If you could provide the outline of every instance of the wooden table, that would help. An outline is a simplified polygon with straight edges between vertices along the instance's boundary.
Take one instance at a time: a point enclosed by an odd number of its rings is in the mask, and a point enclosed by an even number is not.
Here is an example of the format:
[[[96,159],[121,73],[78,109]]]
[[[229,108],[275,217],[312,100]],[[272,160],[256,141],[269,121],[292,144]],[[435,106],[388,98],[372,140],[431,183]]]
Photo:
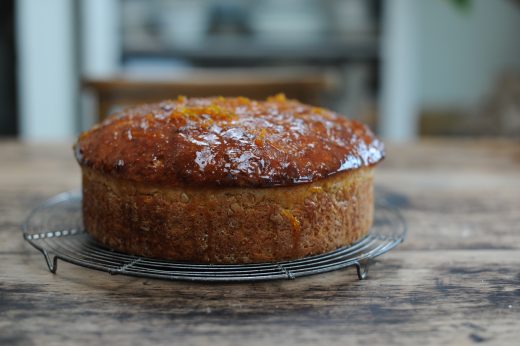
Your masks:
[[[390,145],[387,159],[377,173],[377,186],[391,193],[392,201],[401,208],[409,226],[409,235],[405,243],[383,257],[372,267],[367,280],[359,281],[353,268],[296,280],[241,284],[200,284],[161,281],[110,275],[60,262],[57,275],[49,274],[41,255],[22,240],[19,225],[32,207],[56,193],[80,186],[79,171],[74,162],[69,144],[42,145],[0,142],[0,345],[78,345],[202,344],[221,345],[405,344],[410,345],[487,343],[501,345],[518,345],[520,338],[520,142],[492,140],[430,140],[412,145]]]

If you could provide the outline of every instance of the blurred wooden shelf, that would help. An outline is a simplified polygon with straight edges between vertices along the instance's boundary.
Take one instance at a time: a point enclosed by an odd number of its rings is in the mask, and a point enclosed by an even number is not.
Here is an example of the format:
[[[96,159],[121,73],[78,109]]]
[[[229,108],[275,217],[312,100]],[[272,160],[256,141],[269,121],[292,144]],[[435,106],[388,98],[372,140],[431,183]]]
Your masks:
[[[92,91],[97,99],[98,106],[97,113],[100,119],[104,118],[114,106],[128,106],[174,98],[179,95],[191,97],[220,96],[244,96],[256,99],[262,99],[282,91],[289,97],[313,104],[319,104],[319,98],[322,93],[333,85],[334,81],[326,73],[313,71],[285,71],[268,69],[244,70],[210,69],[212,70],[197,70],[170,75],[158,76],[141,76],[131,75],[102,79],[85,79],[82,84],[84,89]]]
[[[287,59],[293,63],[300,62],[339,63],[349,61],[379,60],[379,38],[373,34],[353,36],[354,37],[318,39],[301,42],[296,41],[278,42],[272,38],[268,40],[264,40],[252,38],[233,39],[219,38],[206,38],[200,42],[185,44],[172,42],[166,46],[162,45],[154,45],[142,48],[128,47],[124,49],[123,61],[133,58],[165,58],[184,59],[200,63],[227,64],[231,63],[271,61],[282,62]]]

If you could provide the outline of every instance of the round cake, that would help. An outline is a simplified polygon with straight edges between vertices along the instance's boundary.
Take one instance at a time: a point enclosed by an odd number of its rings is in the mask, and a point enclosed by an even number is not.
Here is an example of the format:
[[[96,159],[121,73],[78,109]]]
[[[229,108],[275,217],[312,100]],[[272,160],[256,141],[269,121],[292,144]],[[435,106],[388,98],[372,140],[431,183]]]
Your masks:
[[[113,115],[80,136],[74,147],[76,158],[82,168],[83,218],[85,229],[95,240],[110,249],[134,255],[199,263],[250,263],[289,260],[322,253],[356,242],[367,234],[373,222],[373,166],[384,158],[384,146],[365,125],[325,109],[308,105],[277,95],[264,101],[255,101],[241,97],[187,98],[183,97],[128,109]]]

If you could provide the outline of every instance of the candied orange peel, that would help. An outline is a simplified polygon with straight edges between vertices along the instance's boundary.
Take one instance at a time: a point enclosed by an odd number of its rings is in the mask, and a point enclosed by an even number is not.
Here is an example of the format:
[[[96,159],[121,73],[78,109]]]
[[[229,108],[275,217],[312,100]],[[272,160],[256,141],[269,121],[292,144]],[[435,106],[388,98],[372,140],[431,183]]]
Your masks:
[[[169,118],[174,119],[183,118],[187,120],[198,121],[204,121],[211,120],[211,124],[215,121],[231,121],[236,119],[239,117],[232,110],[218,105],[218,104],[213,103],[207,106],[190,106],[186,105],[178,106],[171,111]]]
[[[259,131],[261,132],[256,136],[255,140],[255,144],[258,146],[264,145],[263,144],[265,140],[265,137],[267,132],[265,128],[263,128]]]
[[[269,102],[283,102],[287,101],[286,95],[283,93],[279,93],[273,96],[268,97],[267,100]]]
[[[301,227],[300,221],[296,218],[290,210],[286,209],[282,209],[281,212],[282,216],[283,216],[287,219],[288,219],[291,224],[293,231],[297,231],[296,232],[300,231]]]
[[[323,188],[320,186],[314,186],[310,188],[310,191],[314,193],[318,193],[323,192]]]

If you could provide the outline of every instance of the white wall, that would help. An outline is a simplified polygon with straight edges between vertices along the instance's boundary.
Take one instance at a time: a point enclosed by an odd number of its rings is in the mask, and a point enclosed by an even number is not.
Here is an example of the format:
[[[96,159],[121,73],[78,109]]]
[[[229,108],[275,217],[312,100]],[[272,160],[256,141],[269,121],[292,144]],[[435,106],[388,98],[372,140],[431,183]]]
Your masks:
[[[468,11],[459,10],[447,1],[417,1],[419,8],[417,25],[419,38],[419,85],[421,107],[431,108],[456,107],[456,108],[475,107],[490,90],[497,76],[507,66],[520,69],[520,6],[518,2],[507,0],[473,0]]]
[[[61,139],[68,138],[74,133],[76,114],[77,79],[75,70],[74,43],[73,1],[67,0],[16,0],[16,24],[19,88],[20,129],[22,138],[29,139]]]
[[[439,0],[387,0],[383,2],[385,9],[384,16],[382,53],[383,59],[381,113],[381,132],[384,137],[394,140],[410,140],[417,136],[417,120],[421,109],[455,109],[471,111],[480,106],[498,78],[506,69],[520,69],[520,7],[517,2],[509,0],[472,0],[469,9],[459,9],[449,1]]]
[[[108,76],[118,72],[120,56],[119,13],[118,0],[83,0],[79,1],[80,28],[74,17],[74,1],[70,0],[16,0],[17,45],[19,86],[20,131],[22,138],[33,140],[60,140],[73,138],[78,128],[86,128],[94,121],[84,109],[89,101],[82,100],[83,114],[79,114],[79,76],[93,77]],[[74,41],[80,38],[80,44]]]
[[[81,26],[82,55],[81,59],[82,63],[82,74],[90,78],[110,76],[118,72],[120,68],[121,45],[120,24],[120,9],[118,0],[80,0],[80,6]]]
[[[417,110],[418,104],[417,81],[417,38],[416,34],[417,22],[417,3],[421,1],[411,0],[388,0],[383,2],[384,8],[382,48],[382,93],[380,102],[381,124],[381,133],[384,138],[396,141],[404,141],[414,139],[417,135]]]
[[[120,32],[121,28],[119,0],[80,0],[79,6],[81,21],[80,33],[79,37],[81,41],[80,56],[81,65],[80,70],[82,77],[91,79],[100,78],[108,78],[120,72],[121,66],[120,62],[122,49]],[[80,99],[80,120],[78,125],[80,130],[85,130],[89,128],[96,122],[98,118],[97,114],[96,99],[91,93],[83,92]]]

